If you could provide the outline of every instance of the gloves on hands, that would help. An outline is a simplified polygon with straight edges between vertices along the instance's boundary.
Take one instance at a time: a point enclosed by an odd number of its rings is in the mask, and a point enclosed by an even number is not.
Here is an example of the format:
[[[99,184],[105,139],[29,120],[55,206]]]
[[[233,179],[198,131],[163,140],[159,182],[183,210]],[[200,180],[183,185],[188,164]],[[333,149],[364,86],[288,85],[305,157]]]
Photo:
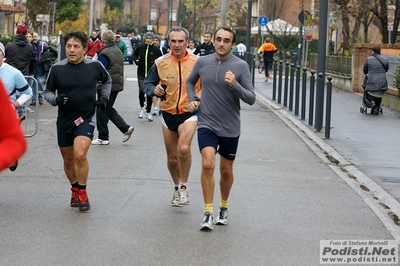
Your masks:
[[[105,109],[108,101],[106,98],[100,98],[95,102],[95,106],[102,109]]]
[[[62,106],[67,104],[69,100],[68,94],[61,94],[56,98],[56,102],[58,106]]]

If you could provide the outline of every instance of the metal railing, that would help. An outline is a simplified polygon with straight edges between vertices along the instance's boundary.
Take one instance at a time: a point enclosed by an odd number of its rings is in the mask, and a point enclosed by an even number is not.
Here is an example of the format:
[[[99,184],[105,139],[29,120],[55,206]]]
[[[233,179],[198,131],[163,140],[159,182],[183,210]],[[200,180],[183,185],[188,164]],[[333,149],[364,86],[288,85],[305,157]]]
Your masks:
[[[350,77],[352,76],[352,57],[340,56],[328,55],[330,56],[326,56],[325,70],[327,73]],[[308,61],[307,67],[313,69],[317,69],[318,55],[316,54],[309,54],[308,57]]]

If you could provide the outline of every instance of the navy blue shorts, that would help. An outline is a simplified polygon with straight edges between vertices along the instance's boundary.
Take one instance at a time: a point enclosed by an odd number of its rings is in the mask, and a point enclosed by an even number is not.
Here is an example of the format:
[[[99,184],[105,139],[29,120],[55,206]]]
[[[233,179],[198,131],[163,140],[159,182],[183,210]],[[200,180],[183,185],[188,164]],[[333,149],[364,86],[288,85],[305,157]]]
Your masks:
[[[84,123],[80,125],[71,133],[58,131],[57,132],[58,146],[61,147],[68,147],[73,146],[74,140],[77,136],[85,136],[91,139],[92,141],[93,137],[94,127],[88,123]]]
[[[232,161],[235,159],[239,141],[239,137],[232,138],[224,137],[220,137],[216,135],[213,131],[207,128],[199,128],[197,132],[199,149],[201,150],[206,147],[214,147],[217,152],[224,158]]]

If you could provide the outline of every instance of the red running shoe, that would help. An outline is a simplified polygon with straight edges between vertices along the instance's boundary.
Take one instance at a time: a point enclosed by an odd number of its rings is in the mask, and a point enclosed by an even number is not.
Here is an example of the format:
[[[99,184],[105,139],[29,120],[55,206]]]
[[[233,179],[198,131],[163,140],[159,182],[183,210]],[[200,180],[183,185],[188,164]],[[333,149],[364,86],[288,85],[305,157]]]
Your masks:
[[[90,210],[90,205],[87,194],[86,189],[83,189],[79,190],[79,195],[78,199],[79,211],[84,212]]]
[[[71,198],[70,207],[76,207],[80,206],[78,204],[78,196],[79,196],[78,192],[78,188],[71,188],[72,193]]]

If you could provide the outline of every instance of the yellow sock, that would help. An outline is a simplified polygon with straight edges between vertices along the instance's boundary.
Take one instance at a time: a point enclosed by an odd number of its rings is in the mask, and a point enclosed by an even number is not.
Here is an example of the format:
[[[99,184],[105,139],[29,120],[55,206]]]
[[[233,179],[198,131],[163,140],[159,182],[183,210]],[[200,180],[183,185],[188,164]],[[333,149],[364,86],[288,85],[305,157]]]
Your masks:
[[[213,204],[205,204],[204,206],[204,210],[205,212],[208,211],[212,214],[213,214]]]
[[[220,202],[220,207],[228,207],[228,205],[229,201],[227,199],[226,201],[221,199]]]

